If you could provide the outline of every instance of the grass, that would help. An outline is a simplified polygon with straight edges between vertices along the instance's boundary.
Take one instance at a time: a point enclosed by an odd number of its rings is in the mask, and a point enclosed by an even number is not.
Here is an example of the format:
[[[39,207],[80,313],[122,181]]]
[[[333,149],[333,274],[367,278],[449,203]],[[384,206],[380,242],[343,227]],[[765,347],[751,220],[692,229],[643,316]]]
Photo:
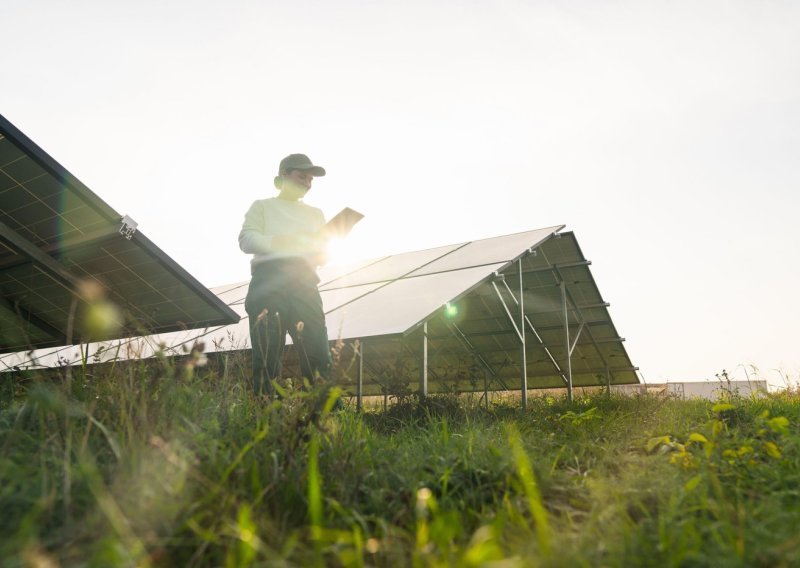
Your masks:
[[[552,397],[532,398],[526,411],[505,403],[482,409],[470,397],[442,396],[392,405],[385,411],[358,413],[351,407],[333,411],[337,390],[321,388],[289,392],[283,400],[266,404],[251,396],[239,362],[223,359],[199,368],[191,357],[180,363],[163,358],[155,364],[92,367],[72,371],[71,381],[35,376],[2,378],[0,390],[0,554],[5,566],[790,566],[800,564],[800,405],[797,390],[755,399],[735,398],[717,402],[596,395],[570,402]]]

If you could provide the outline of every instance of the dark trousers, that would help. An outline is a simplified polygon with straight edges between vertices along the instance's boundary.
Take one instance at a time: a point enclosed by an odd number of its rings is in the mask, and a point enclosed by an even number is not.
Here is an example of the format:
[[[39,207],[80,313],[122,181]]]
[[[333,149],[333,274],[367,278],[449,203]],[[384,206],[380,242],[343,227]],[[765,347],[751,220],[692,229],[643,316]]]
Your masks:
[[[287,332],[291,337],[298,356],[302,375],[313,383],[319,377],[326,378],[330,375],[331,357],[321,298],[317,287],[319,280],[314,270],[303,259],[279,259],[261,263],[254,268],[245,303],[245,308],[249,318],[252,351],[253,387],[256,394],[272,394],[272,380],[280,377]]]

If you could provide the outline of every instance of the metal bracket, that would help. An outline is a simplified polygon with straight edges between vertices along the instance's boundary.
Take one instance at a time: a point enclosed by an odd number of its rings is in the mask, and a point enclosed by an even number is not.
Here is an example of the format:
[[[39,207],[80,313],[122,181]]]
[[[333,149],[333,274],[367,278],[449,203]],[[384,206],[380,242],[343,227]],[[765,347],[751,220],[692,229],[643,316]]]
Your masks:
[[[122,218],[120,227],[119,232],[122,236],[128,240],[130,240],[136,231],[138,224],[131,218],[127,214]]]
[[[524,338],[522,333],[515,320],[496,283],[492,281],[492,285],[499,300],[501,304],[505,310],[508,317],[509,321],[512,325],[520,341],[523,342]],[[512,297],[515,301],[518,305],[518,301],[514,298],[512,293]]]

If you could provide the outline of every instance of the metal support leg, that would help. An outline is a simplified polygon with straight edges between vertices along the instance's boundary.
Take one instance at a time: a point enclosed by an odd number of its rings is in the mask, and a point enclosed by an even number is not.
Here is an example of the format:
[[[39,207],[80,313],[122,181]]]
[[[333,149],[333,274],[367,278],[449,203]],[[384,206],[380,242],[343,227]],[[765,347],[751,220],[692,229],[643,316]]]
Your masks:
[[[578,319],[581,324],[578,334],[579,336],[586,320],[574,297],[572,295],[569,290],[566,290],[567,301],[571,304]],[[609,367],[609,361],[605,358],[601,349],[590,328],[587,326],[586,331],[590,340],[594,346],[598,355],[606,367]],[[558,266],[553,266],[556,276],[562,283],[566,281]],[[577,343],[577,336],[574,341],[573,348]]]
[[[567,387],[568,400],[571,404],[573,400],[573,383],[571,359],[571,349],[569,333],[569,318],[567,308],[566,283],[562,280],[560,284],[562,300],[562,307],[564,319],[565,345],[565,352],[567,359],[567,376],[568,380]]]
[[[518,259],[519,279],[519,298],[520,320],[519,327],[520,331],[521,347],[522,385],[522,408],[526,410],[528,401],[527,366],[526,340],[525,327],[524,294],[522,264],[522,259]]]
[[[484,393],[485,407],[488,411],[489,406],[488,395],[488,376],[487,378],[488,371],[484,369],[483,377],[484,375]]]
[[[358,356],[357,381],[357,411],[360,412],[363,410],[363,356],[364,344],[363,340],[359,342],[357,358]]]
[[[566,385],[568,381],[566,374],[555,359],[550,350],[545,344],[536,328],[531,321],[529,317],[525,316],[525,322],[535,338],[553,365],[555,370],[559,374]],[[501,304],[505,309],[512,325],[520,340],[522,339],[520,332],[517,328],[517,324],[512,315],[496,284],[493,281],[492,285]],[[519,302],[516,298],[513,292],[503,280],[503,284],[511,297],[518,306]]]
[[[428,324],[426,320],[423,325],[422,356],[422,363],[420,377],[420,395],[423,399],[427,397],[428,393]]]

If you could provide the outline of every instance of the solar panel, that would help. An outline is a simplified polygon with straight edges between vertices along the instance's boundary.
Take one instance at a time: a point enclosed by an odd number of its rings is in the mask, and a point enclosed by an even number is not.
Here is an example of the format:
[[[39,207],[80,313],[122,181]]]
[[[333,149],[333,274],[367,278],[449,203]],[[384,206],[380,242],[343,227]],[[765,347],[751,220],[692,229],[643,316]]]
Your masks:
[[[360,299],[385,285],[385,283],[374,283],[361,285],[320,291],[322,296],[324,311],[328,314],[337,309],[346,309],[347,305]]]
[[[410,276],[415,276],[490,264],[499,263],[509,263],[528,250],[533,244],[537,244],[563,227],[557,226],[524,232],[466,243],[447,254],[410,273]]]
[[[362,339],[364,355],[363,393],[386,394],[386,377],[401,353],[406,363],[404,371],[411,379],[427,370],[431,391],[480,390],[485,378],[488,390],[521,388],[526,381],[528,388],[549,388],[638,383],[639,379],[608,312],[608,305],[602,298],[590,270],[590,262],[585,259],[572,232],[560,233],[561,226],[467,243],[453,247],[450,252],[348,305],[347,315],[337,308],[328,313],[329,324],[341,319],[342,336]],[[432,355],[423,362],[423,343]],[[440,278],[452,286],[440,286],[434,279]]]
[[[452,252],[462,245],[453,245],[431,249],[398,254],[383,258],[375,262],[367,264],[362,268],[324,283],[320,286],[321,290],[379,282],[384,282],[398,279]]]
[[[382,261],[389,257],[383,257],[379,258],[363,260],[341,264],[333,264],[321,266],[318,270],[318,275],[320,279],[319,289],[324,289],[337,280],[341,278],[354,273],[359,270]]]
[[[362,296],[357,301],[325,313],[329,327],[341,331],[341,339],[348,339],[401,334],[408,333],[428,316],[443,306],[450,300],[460,295],[486,275],[502,265],[498,264],[487,266],[396,280]]]
[[[74,322],[84,303],[75,298],[87,299],[89,289],[100,291],[106,299],[121,309],[124,319],[119,327],[106,330],[103,339],[141,334],[143,330],[154,333],[237,322],[240,316],[165,254],[136,228],[135,222],[119,214],[4,118],[0,116],[0,291],[3,299],[0,303],[0,353],[86,340]]]

